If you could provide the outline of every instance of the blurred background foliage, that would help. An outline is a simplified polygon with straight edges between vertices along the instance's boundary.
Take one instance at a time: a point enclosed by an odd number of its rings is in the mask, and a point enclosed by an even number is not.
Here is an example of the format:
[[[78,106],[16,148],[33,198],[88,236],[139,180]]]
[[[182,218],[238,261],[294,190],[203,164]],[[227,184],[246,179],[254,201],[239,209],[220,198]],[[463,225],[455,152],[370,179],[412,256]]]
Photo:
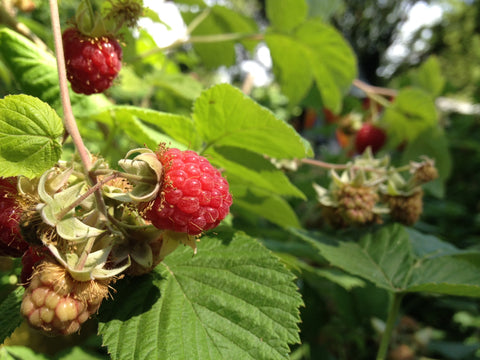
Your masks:
[[[393,89],[409,86],[427,86],[433,91],[451,159],[451,168],[442,193],[427,192],[422,219],[414,228],[432,234],[461,248],[480,248],[480,0],[307,0],[308,18],[320,18],[336,27],[353,48],[358,64],[358,77],[368,84]],[[300,103],[291,104],[276,80],[270,63],[265,62],[263,43],[246,41],[231,47],[228,59],[221,59],[226,65],[218,66],[214,47],[205,54],[189,42],[160,48],[145,27],[133,33],[124,32],[124,67],[117,83],[106,95],[116,103],[134,105],[179,114],[189,114],[194,101],[203,89],[219,82],[227,81],[245,90],[257,101],[291,124],[313,144],[316,155],[323,160],[341,163],[350,160],[351,154],[339,141],[336,130],[355,113],[364,118],[372,115],[364,105],[364,93],[354,88],[344,97],[342,110],[334,122],[330,122],[315,87]],[[291,359],[373,359],[379,336],[383,329],[388,301],[388,293],[367,282],[343,273],[321,273],[324,261],[294,241],[283,229],[237,208],[234,226],[260,238],[299,275],[298,284],[306,305],[302,310],[301,334],[303,343],[292,351]],[[480,303],[474,299],[417,294],[405,296],[401,319],[397,325],[390,354],[391,360],[426,359],[480,359]],[[251,33],[262,32],[268,25],[266,0],[226,0],[220,1],[182,0],[173,2],[182,10],[217,4],[243,17],[226,24],[219,22],[220,30]],[[322,219],[318,218],[318,204],[311,183],[327,184],[326,171],[303,165],[295,171],[286,169],[286,173],[309,200],[289,200],[304,229],[323,229]],[[105,123],[83,121],[80,113],[80,125],[88,146],[94,152],[102,152],[113,164],[136,142],[130,137],[118,137],[111,133],[105,146],[102,132]],[[47,1],[34,0],[31,11],[18,11],[15,19],[24,24],[50,48],[52,44]],[[20,264],[2,259],[0,298],[6,296],[17,280]],[[4,63],[0,61],[0,96],[19,92],[20,88]],[[10,345],[29,343],[35,348],[54,354],[55,346],[47,348],[23,327],[17,337],[9,340]],[[423,6],[425,17],[438,13],[434,21],[408,28],[412,10]],[[106,356],[99,349],[98,338],[78,341],[87,350],[96,349],[92,359]],[[77,2],[61,1],[60,11],[65,22],[74,14]],[[13,26],[4,15],[13,1],[2,0],[1,26]],[[266,79],[262,85],[255,82],[258,72],[244,65],[253,63]],[[150,20],[156,23],[169,22],[160,14],[149,13]],[[402,160],[402,149],[390,149],[393,160]],[[187,24],[192,18],[192,14],[182,12]],[[97,7],[102,7],[102,1],[96,0]],[[204,62],[209,55],[212,63]]]

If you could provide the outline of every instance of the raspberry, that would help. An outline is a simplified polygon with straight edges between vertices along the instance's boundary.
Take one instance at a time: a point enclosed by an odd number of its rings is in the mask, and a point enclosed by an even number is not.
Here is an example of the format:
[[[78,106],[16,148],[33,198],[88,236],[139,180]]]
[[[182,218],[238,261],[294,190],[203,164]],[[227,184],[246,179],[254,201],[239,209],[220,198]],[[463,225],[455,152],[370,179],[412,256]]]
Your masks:
[[[158,196],[151,203],[140,205],[144,208],[143,216],[159,229],[171,230],[186,233],[190,235],[197,235],[202,232],[216,227],[226,216],[232,203],[232,197],[229,191],[228,182],[221,176],[220,171],[214,168],[207,159],[192,151],[182,151],[174,148],[158,152],[157,156],[164,167],[164,173],[163,184]]]
[[[363,125],[357,133],[355,139],[355,148],[358,153],[362,154],[366,148],[370,146],[373,153],[377,152],[382,148],[386,141],[386,134],[384,130],[380,128],[369,123],[364,123]]]
[[[29,285],[24,294],[21,306],[21,313],[32,327],[54,335],[68,335],[77,332],[85,321],[98,310],[102,301],[108,294],[108,280],[101,281],[93,280],[82,282],[73,279],[63,267],[49,260],[44,260],[36,266]]]
[[[35,267],[35,265],[46,257],[48,253],[48,249],[44,246],[29,246],[23,255],[21,260],[22,266],[21,274],[20,277],[21,283],[26,289],[28,286]]]
[[[16,186],[16,178],[0,178],[0,256],[5,256],[20,257],[27,250],[28,245],[21,235],[19,224],[20,218],[23,212],[18,202],[18,192]]]
[[[392,219],[401,223],[408,226],[412,225],[417,222],[423,210],[423,190],[420,189],[411,195],[407,196],[398,195],[394,196],[389,195],[385,195],[385,201],[387,202],[390,209],[390,215]]]
[[[415,182],[418,184],[423,184],[434,180],[439,177],[438,172],[438,171],[435,167],[432,162],[425,162],[415,169],[414,176]]]
[[[119,72],[121,68],[122,50],[117,40],[113,36],[91,37],[83,34],[76,28],[72,27],[65,30],[63,34],[63,41],[66,65],[67,76],[75,92],[89,95],[95,93],[100,93],[109,88]]]
[[[379,201],[379,196],[374,188],[367,186],[358,186],[346,185],[337,190],[338,206],[339,213],[347,224],[352,224],[360,225],[372,223],[378,221],[378,215],[374,213],[374,205]]]

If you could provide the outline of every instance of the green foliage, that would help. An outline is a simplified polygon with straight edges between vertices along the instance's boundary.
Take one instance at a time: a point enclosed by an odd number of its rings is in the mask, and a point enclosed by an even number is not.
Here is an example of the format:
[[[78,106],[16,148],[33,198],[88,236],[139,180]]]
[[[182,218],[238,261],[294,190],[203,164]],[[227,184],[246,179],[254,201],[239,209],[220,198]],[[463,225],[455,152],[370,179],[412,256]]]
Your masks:
[[[10,95],[0,101],[0,176],[5,177],[23,175],[27,177],[33,177],[38,176],[51,167],[60,159],[62,148],[58,138],[63,135],[63,128],[61,120],[52,108],[35,97],[24,95]]]
[[[215,359],[238,358],[269,359],[288,359],[288,345],[299,341],[297,324],[299,320],[297,307],[303,303],[292,281],[292,274],[281,265],[275,257],[255,240],[241,233],[233,234],[221,232],[217,237],[202,237],[198,247],[198,253],[194,258],[189,248],[178,249],[149,276],[125,282],[116,295],[116,299],[102,308],[101,319],[99,330],[113,359],[148,359],[152,358],[179,359]]]
[[[288,359],[291,345],[294,359],[373,359],[379,336],[371,326],[386,319],[388,328],[396,322],[401,299],[428,299],[436,305],[451,295],[465,302],[475,317],[480,311],[479,261],[478,178],[480,147],[476,140],[479,119],[438,113],[434,99],[478,78],[473,64],[463,73],[467,59],[457,58],[449,68],[450,55],[468,46],[470,58],[477,58],[477,36],[462,41],[461,31],[443,34],[450,48],[428,59],[398,79],[398,94],[390,105],[382,95],[392,93],[366,89],[372,104],[362,109],[356,92],[347,95],[359,69],[376,72],[376,57],[365,57],[368,47],[383,48],[382,36],[390,38],[400,12],[390,13],[391,22],[385,21],[386,12],[406,3],[386,1],[382,11],[366,17],[380,5],[328,0],[266,0],[262,9],[260,2],[247,0],[210,6],[201,0],[178,0],[190,33],[162,52],[146,30],[125,34],[124,64],[118,80],[106,95],[84,96],[70,93],[81,133],[91,151],[105,157],[112,165],[131,148],[145,146],[155,151],[159,144],[198,151],[220,169],[229,182],[234,202],[224,225],[201,237],[195,257],[189,247],[176,250],[148,275],[118,280],[111,300],[103,304],[99,314],[99,337],[112,359]],[[440,178],[424,186],[424,218],[412,228],[390,223],[328,234],[311,183],[327,183],[326,171],[306,166],[293,170],[279,167],[288,160],[297,165],[310,156],[345,164],[350,158],[349,148],[340,150],[333,134],[337,129],[354,132],[360,121],[379,121],[387,132],[392,163],[405,165],[426,155],[434,159]],[[2,93],[24,93],[0,99],[0,176],[39,176],[63,157],[71,157],[69,142],[62,148],[61,106],[55,57],[12,30],[0,28],[0,85]],[[272,56],[274,85],[259,90],[282,97],[264,107],[238,89],[240,55],[246,59],[263,39]],[[457,342],[430,341],[429,347],[418,347],[416,355],[452,359],[470,356],[478,347],[478,336],[443,325],[438,333]],[[3,341],[17,328],[23,287],[19,287],[0,304],[0,335]],[[0,359],[45,359],[43,355],[25,347],[2,346]],[[78,345],[54,358],[101,358]],[[233,84],[217,84],[215,69],[222,66],[232,75]],[[420,328],[433,327],[434,310],[425,309],[426,317],[417,316]],[[323,127],[322,107],[342,115]],[[393,330],[399,342],[408,339],[399,327],[383,334],[383,350]],[[37,12],[25,24],[35,24],[47,35]],[[360,26],[347,27],[352,14],[362,14]],[[241,4],[265,11],[248,17]],[[58,212],[64,206],[60,195],[53,204]],[[412,316],[414,306],[406,306],[400,313]],[[299,311],[302,303],[302,333],[298,333]],[[312,108],[316,111],[313,125],[306,116]],[[161,23],[157,14],[147,11],[147,17]],[[388,311],[388,298],[395,298],[394,307]],[[470,14],[467,31],[474,33]],[[283,120],[274,115],[283,111]],[[356,47],[356,55],[346,38]]]
[[[271,25],[279,32],[288,32],[304,22],[306,18],[308,9],[307,4],[304,0],[266,0],[266,13]]]
[[[204,36],[226,34],[253,34],[257,32],[257,24],[250,19],[223,6],[213,6],[209,11],[207,16],[193,31],[191,35],[196,36]],[[202,60],[202,63],[209,68],[215,68],[222,65],[229,66],[234,65],[236,61],[235,54],[234,41],[210,42],[203,42],[199,40],[194,43],[194,48]],[[193,22],[198,14],[194,13],[184,13],[184,18],[187,23]],[[242,44],[251,49],[257,43],[245,40]]]
[[[429,94],[417,88],[405,88],[398,93],[392,105],[386,109],[383,119],[387,127],[391,142],[397,145],[404,141],[414,141],[424,131],[435,126],[438,121],[438,116],[433,99]]]
[[[2,344],[9,335],[19,326],[23,319],[19,315],[20,311],[20,307],[24,291],[24,287],[18,287],[7,296],[0,305],[0,314],[3,314],[0,318],[0,339]],[[2,360],[3,358],[1,355],[0,357]]]
[[[396,224],[383,227],[376,231],[369,232],[359,238],[358,242],[337,241],[320,235],[308,234],[298,230],[293,232],[306,241],[313,242],[320,252],[331,264],[348,272],[366,279],[378,286],[394,293],[426,291],[434,293],[453,295],[480,297],[480,282],[474,274],[478,271],[480,252],[461,250],[430,235],[425,235],[414,230]]]
[[[348,90],[356,74],[356,61],[352,50],[341,34],[330,25],[317,21],[309,20],[299,26],[292,35],[286,35],[272,31],[266,34],[266,41],[270,50],[274,65],[273,69],[285,95],[289,98],[293,106],[302,100],[307,94],[314,80],[321,95],[324,106],[336,113],[341,111],[343,94]]]

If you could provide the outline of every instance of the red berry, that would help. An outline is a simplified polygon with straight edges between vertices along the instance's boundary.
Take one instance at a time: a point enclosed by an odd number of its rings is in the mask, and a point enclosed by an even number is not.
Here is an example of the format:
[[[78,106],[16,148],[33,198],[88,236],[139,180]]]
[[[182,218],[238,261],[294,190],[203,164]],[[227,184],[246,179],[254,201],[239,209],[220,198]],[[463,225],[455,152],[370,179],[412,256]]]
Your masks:
[[[45,258],[48,253],[48,249],[44,246],[30,246],[25,252],[22,257],[21,261],[22,265],[21,275],[20,276],[21,284],[26,288],[27,288],[33,273],[35,265]]]
[[[19,205],[18,200],[18,194],[16,186],[16,178],[11,177],[9,178],[0,178],[0,256],[5,256],[20,257],[28,249],[28,244],[22,237],[19,226],[19,222],[23,211]]]
[[[156,154],[164,167],[164,176],[162,188],[156,199],[147,204],[143,204],[145,218],[158,228],[196,235],[202,232],[216,227],[226,216],[232,203],[232,197],[229,191],[229,186],[218,170],[213,167],[207,159],[192,151],[182,151],[173,148]]]
[[[92,37],[82,34],[77,28],[67,28],[63,34],[63,42],[66,65],[67,76],[75,92],[89,95],[95,93],[100,93],[109,88],[121,69],[122,50],[117,40],[113,36]]]
[[[382,148],[386,141],[386,134],[383,129],[369,123],[364,123],[360,130],[357,132],[355,140],[355,148],[358,153],[363,153],[366,148],[370,146],[373,153],[377,152]]]

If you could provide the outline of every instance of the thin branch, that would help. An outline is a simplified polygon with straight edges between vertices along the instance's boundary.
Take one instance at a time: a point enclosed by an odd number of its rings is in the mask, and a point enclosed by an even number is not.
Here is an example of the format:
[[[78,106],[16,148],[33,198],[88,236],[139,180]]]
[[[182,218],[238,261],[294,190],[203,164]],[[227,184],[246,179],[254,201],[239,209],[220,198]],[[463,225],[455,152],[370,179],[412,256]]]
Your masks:
[[[396,90],[388,88],[379,87],[368,84],[361,80],[357,79],[353,80],[353,85],[368,94],[374,94],[388,96],[393,97],[397,96],[398,92]]]
[[[70,135],[79,154],[82,163],[87,173],[90,170],[92,165],[89,153],[84,144],[76,123],[73,113],[70,100],[67,80],[65,63],[61,30],[57,0],[49,0],[51,16],[51,20],[54,39],[58,73],[59,77],[60,94],[63,108],[65,129]]]

